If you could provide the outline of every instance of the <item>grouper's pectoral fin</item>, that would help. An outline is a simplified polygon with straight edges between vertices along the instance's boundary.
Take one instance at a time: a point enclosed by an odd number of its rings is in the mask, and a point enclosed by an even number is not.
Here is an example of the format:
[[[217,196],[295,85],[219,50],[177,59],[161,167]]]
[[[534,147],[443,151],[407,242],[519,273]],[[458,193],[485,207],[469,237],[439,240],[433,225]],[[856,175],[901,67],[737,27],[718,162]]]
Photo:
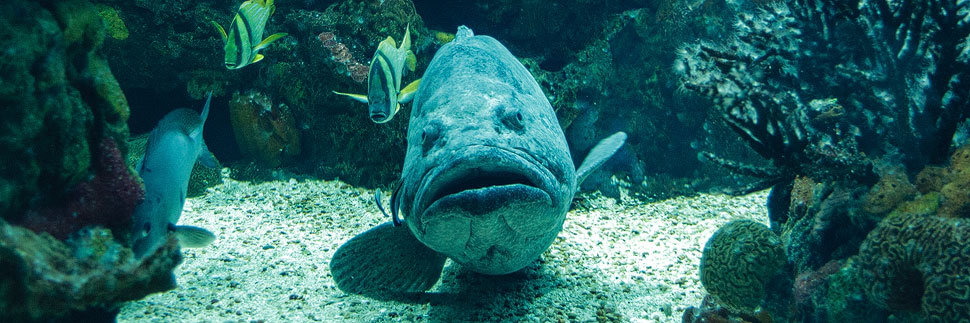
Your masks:
[[[361,94],[343,93],[344,92],[331,91],[335,94],[339,95],[346,96],[356,101],[367,104],[369,101],[366,95]]]
[[[390,293],[416,293],[428,290],[439,280],[446,257],[430,249],[414,237],[407,226],[395,226],[389,222],[377,226],[354,237],[339,247],[333,256],[330,263],[331,273],[338,288],[347,293],[363,294],[374,297],[388,297]]]
[[[622,147],[628,135],[623,132],[618,132],[602,140],[592,148],[577,170],[576,175],[577,179],[576,182],[577,187],[583,182],[588,175],[601,166]]]

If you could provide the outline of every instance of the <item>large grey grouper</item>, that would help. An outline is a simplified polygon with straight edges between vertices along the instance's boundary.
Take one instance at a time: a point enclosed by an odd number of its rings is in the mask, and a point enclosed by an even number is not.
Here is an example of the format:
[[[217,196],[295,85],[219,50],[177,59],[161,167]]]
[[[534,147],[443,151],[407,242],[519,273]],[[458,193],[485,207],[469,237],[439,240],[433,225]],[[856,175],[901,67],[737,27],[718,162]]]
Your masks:
[[[202,228],[176,225],[180,217],[186,197],[191,171],[197,159],[206,167],[217,167],[218,163],[205,146],[202,135],[204,124],[208,114],[211,97],[210,92],[201,115],[192,110],[183,108],[174,110],[162,118],[150,134],[146,146],[145,154],[136,168],[145,185],[145,199],[136,208],[133,215],[132,248],[136,257],[142,257],[151,253],[167,239],[168,234],[173,232],[178,236],[180,244],[184,247],[198,247],[206,245],[216,239],[212,233]]]
[[[474,36],[471,30],[463,26],[458,29],[455,40],[438,50],[426,71],[415,97],[407,138],[408,143],[401,183],[390,199],[394,223],[384,223],[353,238],[336,250],[330,264],[335,283],[343,291],[353,293],[426,291],[437,282],[447,257],[473,271],[486,274],[506,274],[519,270],[538,258],[551,244],[563,227],[565,216],[582,179],[616,152],[625,141],[626,134],[619,132],[600,142],[577,170],[573,164],[564,135],[551,106],[534,78],[504,46],[490,36]],[[403,217],[404,226],[396,226],[398,210]]]

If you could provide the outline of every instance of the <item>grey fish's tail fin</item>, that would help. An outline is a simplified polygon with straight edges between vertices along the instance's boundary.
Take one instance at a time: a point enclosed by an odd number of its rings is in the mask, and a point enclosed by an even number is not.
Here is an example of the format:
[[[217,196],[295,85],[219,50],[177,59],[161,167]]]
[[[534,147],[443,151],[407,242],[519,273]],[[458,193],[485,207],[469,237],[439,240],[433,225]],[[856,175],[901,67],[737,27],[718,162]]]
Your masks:
[[[627,134],[621,131],[614,134],[602,140],[592,148],[577,170],[577,187],[585,180],[588,175],[601,166],[621,148],[627,138]]]
[[[347,293],[381,296],[390,293],[413,293],[427,291],[439,280],[446,257],[429,248],[416,239],[406,226],[396,226],[388,222],[377,226],[356,236],[340,246],[333,256],[330,262],[331,273],[338,288]]]

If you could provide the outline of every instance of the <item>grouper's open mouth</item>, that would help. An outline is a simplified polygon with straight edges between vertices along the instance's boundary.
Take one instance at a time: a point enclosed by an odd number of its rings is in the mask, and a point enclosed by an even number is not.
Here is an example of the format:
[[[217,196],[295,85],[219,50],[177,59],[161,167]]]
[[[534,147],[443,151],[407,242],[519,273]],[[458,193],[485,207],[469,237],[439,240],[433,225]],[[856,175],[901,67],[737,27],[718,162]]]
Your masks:
[[[473,146],[451,161],[428,172],[421,185],[425,187],[417,200],[417,212],[427,213],[447,209],[459,208],[470,214],[481,214],[488,213],[498,208],[519,204],[535,204],[540,203],[550,207],[553,205],[553,198],[549,193],[548,183],[553,182],[551,174],[531,157],[522,152],[487,146]]]

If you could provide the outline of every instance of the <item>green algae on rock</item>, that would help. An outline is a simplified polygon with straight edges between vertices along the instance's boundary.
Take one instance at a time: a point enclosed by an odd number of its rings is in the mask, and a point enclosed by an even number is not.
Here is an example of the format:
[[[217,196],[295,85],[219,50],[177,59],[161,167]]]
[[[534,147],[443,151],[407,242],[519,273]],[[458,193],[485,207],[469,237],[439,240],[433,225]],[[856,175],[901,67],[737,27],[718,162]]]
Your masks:
[[[45,1],[41,2],[19,0],[0,2],[0,43],[6,54],[0,66],[0,103],[4,108],[4,116],[0,122],[0,156],[5,156],[0,172],[0,322],[77,320],[76,315],[89,311],[113,311],[123,302],[175,287],[172,269],[181,261],[177,242],[173,239],[156,253],[136,261],[124,241],[130,230],[130,213],[143,196],[141,183],[124,161],[128,131],[128,103],[100,51],[105,34],[102,18],[94,5],[86,0]]]
[[[106,30],[107,36],[119,40],[123,40],[127,39],[129,35],[129,31],[120,15],[120,11],[111,7],[103,5],[98,5],[97,8],[99,13],[103,20]]]
[[[88,1],[55,1],[46,7],[31,1],[6,1],[0,5],[0,44],[7,54],[0,69],[5,81],[0,82],[0,101],[5,108],[4,117],[0,123],[0,156],[18,156],[6,160],[0,171],[0,217],[14,222],[22,219],[25,211],[38,205],[57,204],[67,196],[66,190],[84,179],[89,173],[95,156],[94,149],[104,137],[123,143],[127,136],[128,105],[104,58],[97,53],[104,36],[101,18]],[[122,154],[127,149],[121,145]]]

